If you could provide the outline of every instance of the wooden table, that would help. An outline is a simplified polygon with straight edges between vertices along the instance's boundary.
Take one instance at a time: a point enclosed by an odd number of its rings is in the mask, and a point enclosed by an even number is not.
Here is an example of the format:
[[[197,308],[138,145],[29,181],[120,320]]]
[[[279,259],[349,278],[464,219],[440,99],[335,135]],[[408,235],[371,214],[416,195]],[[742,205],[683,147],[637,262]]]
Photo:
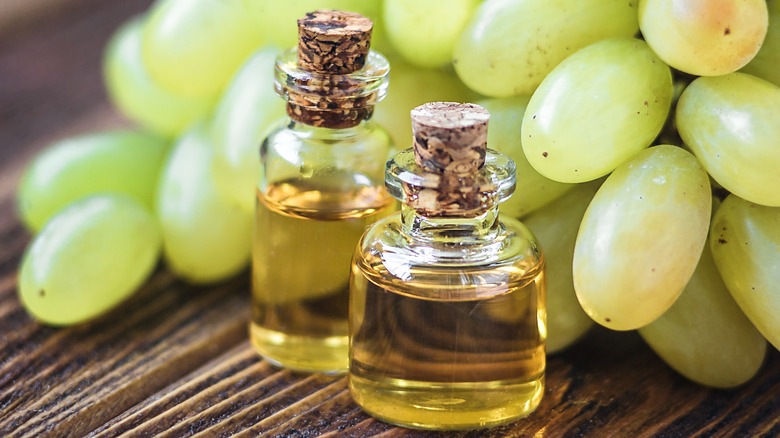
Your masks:
[[[21,307],[16,294],[16,270],[30,237],[14,214],[14,195],[22,168],[35,152],[59,137],[128,124],[108,105],[99,74],[102,51],[108,36],[123,20],[148,6],[150,0],[114,1],[79,0],[75,5],[34,23],[34,27],[0,35],[0,436],[222,436],[330,436],[334,437],[591,436],[780,436],[780,355],[773,348],[759,376],[735,390],[710,390],[688,382],[665,366],[635,333],[618,333],[596,328],[572,349],[549,358],[546,395],[539,409],[528,418],[504,427],[461,433],[426,432],[393,427],[366,416],[351,400],[343,377],[297,374],[275,368],[257,357],[248,343],[249,289],[247,272],[217,287],[194,287],[177,280],[162,266],[130,302],[95,322],[63,329],[50,328],[32,320]]]

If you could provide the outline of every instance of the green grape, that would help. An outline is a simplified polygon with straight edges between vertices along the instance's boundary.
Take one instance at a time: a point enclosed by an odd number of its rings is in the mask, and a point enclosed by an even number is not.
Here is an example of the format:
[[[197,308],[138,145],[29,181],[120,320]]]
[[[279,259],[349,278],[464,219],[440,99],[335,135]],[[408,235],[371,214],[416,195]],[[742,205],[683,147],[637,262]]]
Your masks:
[[[393,0],[383,2],[383,19],[388,37],[394,48],[409,62],[420,67],[437,67],[451,62],[454,46],[461,32],[479,3],[479,0],[427,0],[423,2],[416,0]]]
[[[780,124],[777,119],[780,112],[780,87],[755,77],[740,72],[718,77],[700,77],[693,81],[682,94],[676,109],[677,126],[681,137],[713,178],[727,190],[751,202],[772,206],[780,206],[780,191],[777,184],[777,174],[780,167]]]
[[[148,129],[168,137],[174,137],[195,120],[205,116],[213,107],[213,99],[179,96],[155,83],[150,76],[143,62],[141,48],[143,22],[142,18],[136,18],[121,26],[110,41],[105,52],[103,66],[104,78],[109,97],[124,115]]]
[[[521,140],[521,124],[529,97],[517,97],[483,100],[478,103],[489,111],[490,117],[488,135],[488,144],[490,148],[500,151],[513,159],[517,167],[517,178],[516,189],[513,196],[500,205],[502,214],[520,218],[566,193],[573,185],[553,181],[539,174],[528,162],[523,152]]]
[[[468,102],[476,100],[478,96],[462,84],[455,75],[443,70],[425,69],[416,68],[398,59],[392,61],[390,73],[390,84],[386,98],[375,107],[374,119],[391,134],[394,142],[398,149],[404,149],[412,146],[412,136],[410,112],[414,108],[427,102],[440,101]]]
[[[143,59],[154,81],[175,93],[196,98],[216,98],[238,68],[253,51],[262,45],[263,41],[261,30],[251,18],[242,0],[161,0],[151,9],[143,30]]]
[[[150,209],[153,204],[158,175],[167,150],[167,142],[151,134],[128,131],[111,131],[87,134],[58,141],[38,154],[28,166],[23,174],[17,196],[19,213],[24,224],[33,232],[39,231],[51,217],[68,204],[84,196],[100,192],[118,192],[132,196]]]
[[[523,221],[535,235],[542,246],[546,263],[547,273],[547,331],[546,350],[548,354],[560,351],[571,345],[586,333],[593,323],[580,305],[574,290],[572,271],[572,263],[575,243],[578,227],[589,204],[599,186],[599,182],[592,182],[576,186],[561,197],[526,217]],[[500,204],[502,213],[504,204]]]
[[[274,65],[278,50],[271,48],[265,48],[258,51],[241,68],[221,98],[211,121],[210,130],[215,149],[212,171],[215,186],[223,198],[234,202],[248,212],[254,212],[256,197],[255,190],[259,169],[259,145],[269,127],[278,119],[285,115],[285,103],[275,92],[273,86]]]
[[[727,197],[716,212],[712,222],[710,237],[710,244],[715,262],[723,280],[732,296],[745,314],[768,341],[776,348],[780,349],[780,325],[777,320],[780,313],[780,295],[778,291],[780,278],[780,208],[761,206],[742,199],[732,194]]]
[[[780,0],[767,0],[768,14],[768,29],[762,45],[755,57],[743,68],[739,71],[754,75],[780,86],[780,58]]]
[[[97,316],[113,308],[125,300],[143,283],[153,270],[159,257],[161,242],[159,227],[152,214],[134,199],[122,194],[96,194],[75,202],[56,215],[35,238],[24,254],[19,271],[19,296],[24,307],[37,319],[47,324],[64,325],[79,323]]]
[[[621,0],[485,0],[477,9],[455,46],[453,60],[457,73],[466,85],[484,95],[498,97],[532,93],[548,73],[565,58],[579,49],[603,39],[620,36],[633,37],[638,31],[636,2]]]
[[[639,329],[639,334],[664,361],[685,377],[702,385],[721,388],[734,387],[747,381],[757,373],[764,360],[767,342],[742,312],[729,294],[719,275],[709,248],[705,248],[693,275],[680,296],[671,308],[650,324]]]
[[[378,26],[382,2],[374,0],[243,0],[251,15],[255,20],[257,26],[264,31],[269,42],[283,49],[297,46],[298,31],[297,20],[304,17],[306,13],[321,9],[331,9],[355,12],[359,13],[373,20],[375,24],[372,39],[372,47],[376,47]]]
[[[690,74],[708,76],[721,75],[733,72],[745,65],[755,56],[761,45],[767,30],[767,6],[764,0],[639,0],[639,25],[645,40],[664,62],[677,69]]]
[[[662,144],[642,151],[621,165],[608,177],[591,202],[580,226],[574,251],[573,276],[576,293],[583,308],[596,322],[615,330],[632,330],[648,324],[669,309],[681,292],[693,273],[705,243],[710,220],[711,196],[708,176],[694,157],[682,148]]]
[[[160,177],[156,203],[158,217],[161,223],[165,258],[171,270],[179,276],[192,283],[210,283],[220,281],[235,274],[247,265],[251,252],[252,214],[220,197],[209,174],[213,158],[213,146],[203,125],[195,125],[178,140],[171,153]]]
[[[650,145],[661,130],[669,112],[673,93],[671,70],[657,58],[644,41],[630,38],[616,38],[598,42],[579,51],[562,62],[547,76],[531,98],[524,116],[522,128],[522,143],[528,161],[540,173],[548,178],[562,182],[585,182],[604,176],[631,156]]]

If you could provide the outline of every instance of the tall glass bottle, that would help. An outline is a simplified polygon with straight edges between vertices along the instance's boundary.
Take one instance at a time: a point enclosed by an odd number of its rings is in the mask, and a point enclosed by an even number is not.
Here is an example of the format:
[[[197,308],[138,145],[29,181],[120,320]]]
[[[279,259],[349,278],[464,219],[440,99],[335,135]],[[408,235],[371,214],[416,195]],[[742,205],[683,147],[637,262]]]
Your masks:
[[[354,246],[368,225],[391,211],[394,201],[383,187],[384,164],[391,153],[390,135],[371,121],[374,105],[386,95],[389,67],[385,58],[369,50],[372,22],[358,14],[319,10],[299,20],[299,46],[279,56],[276,65],[275,88],[287,102],[288,119],[270,133],[260,146],[261,173],[258,184],[252,270],[253,310],[250,332],[251,341],[259,353],[273,363],[296,370],[312,372],[345,372],[348,365],[348,271]]]
[[[545,367],[546,307],[545,269],[541,249],[530,231],[514,218],[499,218],[498,204],[509,197],[515,189],[515,165],[508,157],[486,148],[488,112],[476,105],[437,102],[413,109],[414,148],[399,153],[386,166],[386,187],[402,204],[402,211],[373,225],[360,240],[353,258],[350,281],[350,354],[349,387],[354,400],[368,413],[384,421],[408,427],[432,429],[473,429],[505,423],[526,415],[536,408],[542,398]]]

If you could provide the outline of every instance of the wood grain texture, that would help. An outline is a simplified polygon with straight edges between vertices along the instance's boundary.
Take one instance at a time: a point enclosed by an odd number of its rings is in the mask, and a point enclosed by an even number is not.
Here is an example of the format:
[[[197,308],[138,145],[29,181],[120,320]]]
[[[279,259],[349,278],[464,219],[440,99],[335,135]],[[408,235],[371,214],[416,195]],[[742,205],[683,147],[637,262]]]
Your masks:
[[[369,418],[351,400],[343,376],[304,375],[278,369],[257,357],[248,342],[249,283],[246,272],[223,284],[207,287],[191,287],[174,277],[161,265],[151,280],[122,307],[90,323],[59,329],[41,325],[25,314],[16,295],[16,269],[30,237],[15,216],[13,195],[22,168],[34,153],[58,137],[127,124],[107,104],[99,74],[102,46],[118,23],[148,6],[149,1],[95,2],[88,14],[67,14],[31,33],[0,42],[0,182],[0,436],[18,437],[61,436],[121,437],[253,436],[294,437],[495,437],[546,436],[771,437],[780,435],[780,354],[773,349],[757,378],[734,390],[712,390],[690,383],[663,364],[634,333],[618,333],[596,328],[572,349],[549,358],[546,394],[538,410],[522,421],[488,430],[448,433],[403,429]]]

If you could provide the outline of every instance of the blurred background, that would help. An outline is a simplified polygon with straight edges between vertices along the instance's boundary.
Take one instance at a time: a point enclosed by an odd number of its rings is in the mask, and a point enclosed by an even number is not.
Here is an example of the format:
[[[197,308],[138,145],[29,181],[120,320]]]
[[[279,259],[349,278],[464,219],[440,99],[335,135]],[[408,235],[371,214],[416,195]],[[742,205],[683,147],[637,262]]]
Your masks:
[[[102,82],[101,66],[105,45],[116,28],[129,17],[147,9],[153,0],[125,0],[121,2],[93,0],[0,0],[0,198],[11,199],[24,164],[28,162],[35,152],[63,135],[74,135],[96,128],[94,115],[99,113],[99,124],[105,127],[120,126],[124,123],[107,101],[106,92]]]

